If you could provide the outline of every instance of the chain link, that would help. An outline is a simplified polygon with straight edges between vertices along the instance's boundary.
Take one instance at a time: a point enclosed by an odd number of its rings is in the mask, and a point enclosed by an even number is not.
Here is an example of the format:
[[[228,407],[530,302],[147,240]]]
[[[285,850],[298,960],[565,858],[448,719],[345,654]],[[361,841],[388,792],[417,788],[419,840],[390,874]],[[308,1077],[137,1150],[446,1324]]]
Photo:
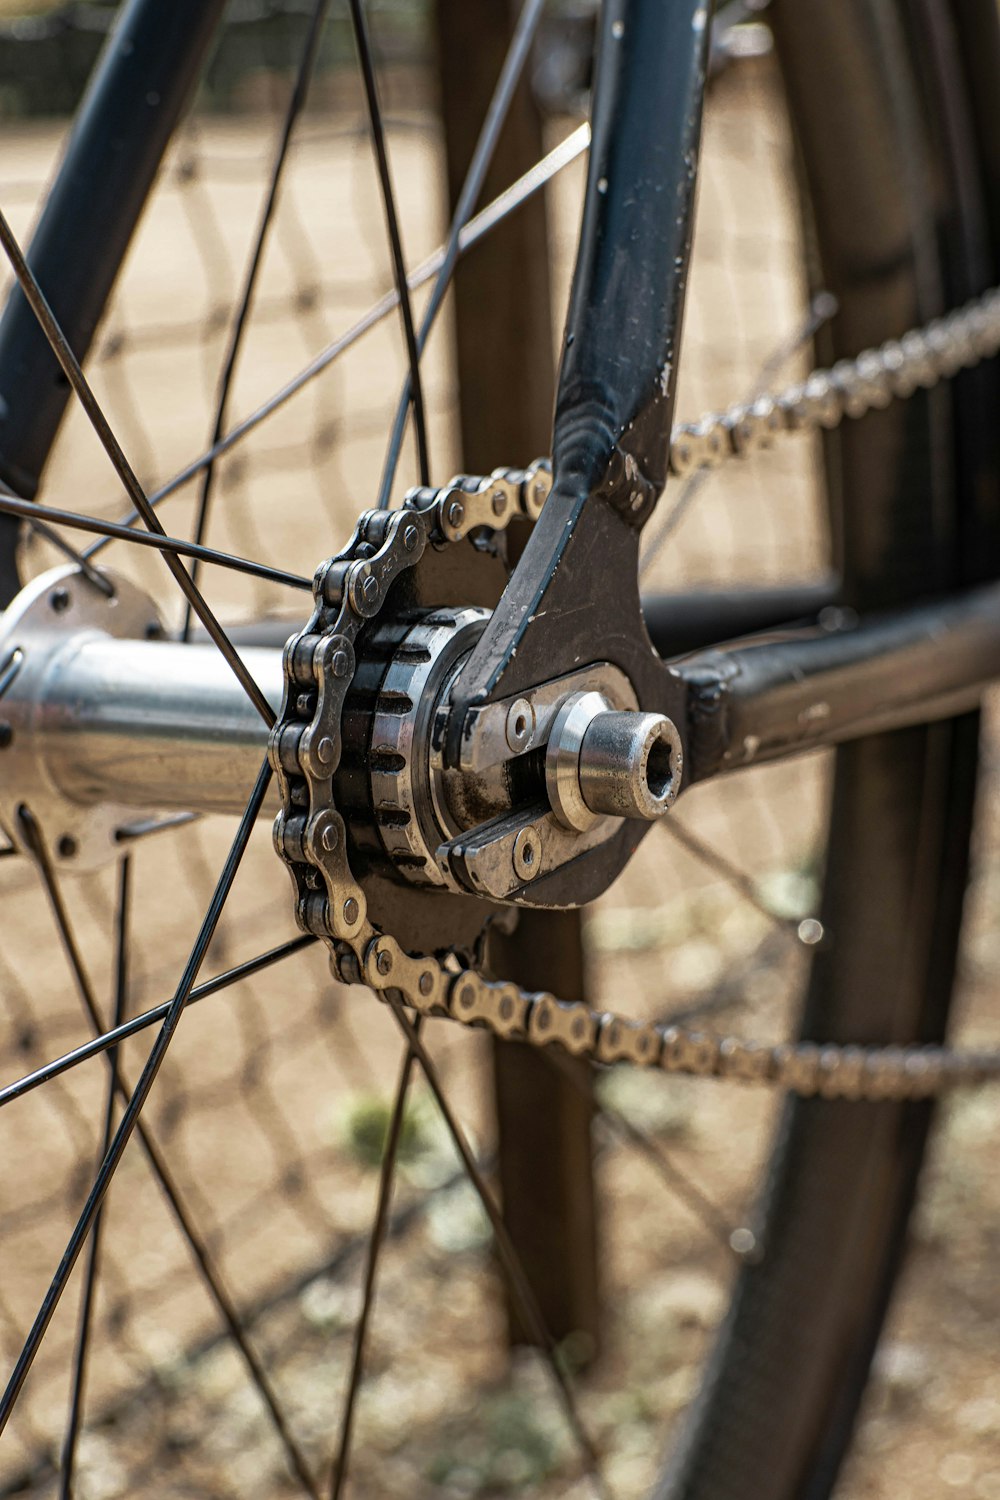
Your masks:
[[[802,1041],[773,1044],[637,1020],[488,979],[460,965],[458,957],[412,956],[367,921],[365,893],[350,871],[345,824],[333,805],[333,777],[339,763],[341,713],[355,671],[355,642],[360,628],[378,613],[392,580],[419,560],[426,545],[458,542],[480,527],[501,531],[516,514],[535,520],[551,487],[551,465],[541,459],[526,470],[498,470],[486,478],[459,476],[441,489],[411,490],[401,511],[363,514],[345,551],[322,565],[314,580],[314,616],[285,649],[286,696],[268,751],[283,801],[274,830],[275,848],[292,873],[298,926],[325,939],[337,977],[396,995],[421,1015],[438,1015],[536,1046],[561,1045],[569,1054],[607,1065],[622,1063],[680,1074],[782,1088],[799,1096],[868,1101],[925,1099],[949,1089],[1000,1079],[1000,1051],[961,1052],[937,1045],[864,1045]],[[782,390],[672,429],[670,470],[676,477],[757,452],[786,432],[830,428],[934,384],[1000,351],[1000,289],[992,289],[960,310]]]

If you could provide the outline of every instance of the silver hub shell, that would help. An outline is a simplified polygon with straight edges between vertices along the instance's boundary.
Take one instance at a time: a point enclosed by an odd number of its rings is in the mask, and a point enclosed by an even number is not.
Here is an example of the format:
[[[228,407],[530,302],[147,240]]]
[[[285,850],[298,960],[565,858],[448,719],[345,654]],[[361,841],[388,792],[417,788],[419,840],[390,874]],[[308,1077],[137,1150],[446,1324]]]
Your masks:
[[[6,726],[0,756],[0,818],[15,843],[20,844],[18,809],[24,804],[33,812],[53,864],[68,870],[91,871],[106,864],[121,850],[115,836],[119,828],[135,819],[135,810],[124,802],[104,801],[92,804],[70,797],[45,752],[46,743],[72,733],[77,701],[71,690],[60,703],[60,682],[73,682],[72,662],[88,642],[107,638],[148,640],[164,633],[153,601],[126,578],[113,576],[114,595],[106,595],[70,564],[46,572],[27,584],[0,618],[0,663],[17,662],[17,675],[7,695],[0,700],[0,721]]]

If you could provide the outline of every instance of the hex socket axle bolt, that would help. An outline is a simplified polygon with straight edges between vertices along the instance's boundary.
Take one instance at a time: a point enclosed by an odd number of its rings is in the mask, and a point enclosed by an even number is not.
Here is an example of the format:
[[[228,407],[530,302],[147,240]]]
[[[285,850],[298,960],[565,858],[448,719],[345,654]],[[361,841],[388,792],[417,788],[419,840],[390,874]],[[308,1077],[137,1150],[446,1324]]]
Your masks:
[[[546,757],[546,782],[553,813],[565,826],[584,832],[602,815],[655,821],[669,810],[680,788],[683,766],[681,740],[673,722],[661,714],[613,710],[600,693],[591,692],[572,695],[560,709],[550,735]]]

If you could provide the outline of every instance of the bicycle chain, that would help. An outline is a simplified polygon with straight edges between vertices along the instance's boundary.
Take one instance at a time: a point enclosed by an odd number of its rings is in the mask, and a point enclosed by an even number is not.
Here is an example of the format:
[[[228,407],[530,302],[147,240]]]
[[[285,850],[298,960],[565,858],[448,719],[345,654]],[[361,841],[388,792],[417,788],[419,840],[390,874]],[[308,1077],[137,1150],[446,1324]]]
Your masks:
[[[767,1043],[631,1019],[486,978],[460,964],[457,955],[414,956],[368,922],[364,891],[350,870],[345,823],[333,805],[333,778],[339,763],[341,714],[355,671],[355,643],[361,627],[378,613],[391,582],[418,561],[428,543],[458,542],[475,529],[503,530],[516,513],[535,520],[552,484],[548,464],[542,459],[525,470],[498,470],[483,480],[461,476],[440,490],[412,490],[401,510],[365,512],[345,550],[319,567],[314,582],[314,612],[304,630],[288,642],[284,652],[285,699],[268,748],[283,804],[274,825],[275,848],[292,875],[297,924],[326,941],[337,978],[368,985],[378,995],[390,990],[419,1014],[446,1016],[466,1026],[485,1027],[498,1037],[539,1046],[559,1044],[570,1054],[604,1064],[624,1062],[674,1073],[777,1086],[801,1096],[858,1100],[917,1100],[953,1087],[1000,1079],[1000,1052],[960,1052],[938,1045],[852,1045],[805,1042]],[[937,382],[1000,351],[1000,289],[994,289],[954,313],[782,391],[672,430],[671,472],[678,476],[766,447],[780,432],[829,427]]]
[[[795,382],[777,393],[730,406],[724,412],[705,415],[696,422],[678,424],[671,431],[670,474],[681,479],[702,468],[717,468],[732,458],[747,457],[766,448],[785,433],[832,429],[846,418],[857,418],[932,386],[1000,352],[1000,288],[992,288],[953,312],[848,360],[841,360],[830,369],[817,369],[803,382]]]

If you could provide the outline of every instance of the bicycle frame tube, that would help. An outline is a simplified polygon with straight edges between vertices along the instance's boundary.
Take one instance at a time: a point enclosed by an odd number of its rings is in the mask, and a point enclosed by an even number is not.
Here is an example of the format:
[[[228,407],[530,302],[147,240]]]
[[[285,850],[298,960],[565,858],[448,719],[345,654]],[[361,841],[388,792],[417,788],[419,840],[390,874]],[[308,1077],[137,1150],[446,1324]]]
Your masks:
[[[85,358],[164,151],[185,106],[226,0],[128,0],[88,87],[61,166],[30,246],[29,261],[79,360]],[[69,398],[69,387],[34,316],[19,290],[12,292],[0,321],[0,479],[22,496],[33,498]],[[0,576],[0,605],[16,590],[16,579]],[[0,526],[14,533],[18,522],[0,517]],[[14,551],[0,536],[0,558]]]
[[[689,255],[702,104],[710,38],[710,7],[701,0],[605,0],[594,92],[592,138],[581,240],[565,337],[556,406],[553,489],[505,594],[458,683],[451,750],[458,746],[467,710],[576,668],[600,644],[600,655],[626,671],[643,702],[670,712],[671,679],[649,649],[639,603],[637,576],[639,534],[665,483],[679,338]]]

